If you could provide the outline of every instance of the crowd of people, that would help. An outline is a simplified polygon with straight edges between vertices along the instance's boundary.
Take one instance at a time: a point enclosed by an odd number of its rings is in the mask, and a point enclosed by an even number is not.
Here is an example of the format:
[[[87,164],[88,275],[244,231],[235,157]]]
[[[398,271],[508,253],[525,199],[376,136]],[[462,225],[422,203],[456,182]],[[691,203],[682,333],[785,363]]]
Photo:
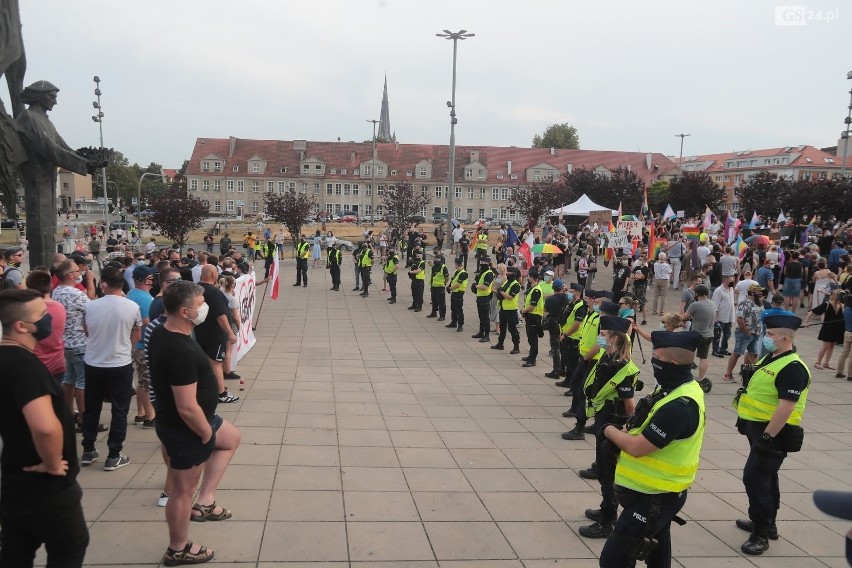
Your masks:
[[[750,514],[735,525],[751,534],[741,548],[746,554],[761,555],[778,533],[776,519],[780,504],[778,472],[787,454],[801,449],[805,431],[800,427],[812,379],[811,369],[794,345],[797,331],[819,318],[821,347],[813,368],[835,370],[837,378],[852,377],[852,302],[848,240],[852,225],[830,220],[780,246],[758,240],[740,252],[710,225],[694,240],[683,233],[690,220],[672,224],[657,219],[645,223],[644,236],[627,249],[607,251],[607,232],[591,226],[570,232],[562,222],[546,223],[541,231],[500,228],[495,240],[482,225],[474,233],[455,226],[445,248],[443,228],[429,235],[414,228],[375,236],[367,231],[352,253],[356,292],[369,299],[374,266],[379,268],[389,305],[397,303],[399,273],[409,276],[412,313],[423,312],[428,281],[430,317],[445,323],[457,332],[464,331],[466,296],[474,298],[478,327],[472,338],[494,349],[520,355],[523,324],[527,353],[518,363],[531,370],[541,363],[570,400],[563,416],[577,421],[562,437],[570,442],[595,436],[595,461],[578,475],[600,482],[601,504],[584,512],[592,523],[579,529],[581,536],[606,539],[600,566],[626,566],[640,558],[652,566],[667,566],[671,557],[670,523],[677,522],[698,469],[705,424],[704,392],[709,390],[709,355],[728,359],[722,381],[733,383],[737,362],[744,357],[736,399],[737,427],[751,448],[742,473]],[[98,435],[106,432],[105,472],[115,471],[132,461],[123,452],[132,398],[138,403],[133,425],[155,429],[168,474],[157,504],[165,507],[170,539],[163,563],[170,566],[206,562],[214,551],[189,541],[189,521],[227,520],[233,513],[216,502],[216,489],[240,441],[239,430],[216,414],[216,406],[240,400],[225,387],[226,379],[239,379],[228,359],[241,321],[233,295],[235,277],[254,271],[254,261],[264,260],[267,279],[270,265],[282,252],[270,230],[262,239],[244,240],[245,257],[224,233],[217,256],[205,237],[206,251],[159,248],[152,237],[143,250],[112,254],[95,275],[100,253],[81,250],[23,274],[21,247],[6,248],[1,265],[0,323],[4,327],[0,363],[9,373],[7,401],[0,422],[3,450],[0,564],[26,564],[42,542],[59,565],[80,566],[88,543],[76,473],[99,460]],[[308,287],[308,261],[321,268],[321,233],[300,235],[295,244],[297,287]],[[326,235],[325,267],[330,271],[333,292],[341,289],[343,254],[335,239]],[[641,340],[649,341],[654,388],[644,398],[635,348],[645,358]],[[652,286],[651,315],[660,317],[660,329],[648,332],[648,288]],[[669,289],[681,295],[676,311],[665,311]],[[829,365],[835,345],[844,345],[837,369]],[[109,426],[99,423],[105,400],[111,403]],[[551,244],[558,253],[535,253],[541,244]],[[78,459],[75,430],[81,434],[82,453]],[[468,273],[468,252],[473,252],[474,273]],[[15,496],[36,494],[40,498],[27,502]],[[547,333],[549,351],[538,345]],[[657,248],[651,235],[665,237]],[[734,351],[727,351],[733,330]]]

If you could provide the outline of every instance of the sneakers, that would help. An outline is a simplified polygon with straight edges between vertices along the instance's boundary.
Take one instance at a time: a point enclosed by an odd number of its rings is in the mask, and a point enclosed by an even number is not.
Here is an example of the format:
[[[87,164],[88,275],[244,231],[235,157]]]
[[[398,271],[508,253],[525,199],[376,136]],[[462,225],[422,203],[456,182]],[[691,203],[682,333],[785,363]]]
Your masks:
[[[157,502],[158,507],[164,507],[167,505],[169,497],[166,493],[162,492],[161,493]]]
[[[224,374],[224,379],[237,380],[241,378],[241,375],[240,375],[233,371]]]
[[[91,465],[95,461],[97,461],[99,454],[96,449],[91,451],[84,451],[81,456],[80,461],[80,465]]]
[[[218,399],[220,403],[233,403],[239,401],[240,397],[231,395],[227,390],[218,395]]]
[[[120,456],[112,458],[108,457],[104,465],[104,471],[114,471],[131,463],[130,458],[122,454],[118,454]]]

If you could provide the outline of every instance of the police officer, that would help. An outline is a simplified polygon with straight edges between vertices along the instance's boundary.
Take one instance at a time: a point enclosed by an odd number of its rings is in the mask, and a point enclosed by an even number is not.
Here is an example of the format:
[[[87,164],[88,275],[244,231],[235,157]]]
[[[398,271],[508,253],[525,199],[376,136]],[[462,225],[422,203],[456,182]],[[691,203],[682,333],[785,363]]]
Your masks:
[[[489,336],[490,332],[490,300],[492,293],[494,273],[490,266],[491,261],[489,257],[484,255],[479,257],[479,270],[474,279],[473,291],[475,291],[478,316],[479,320],[479,332],[471,337],[479,340],[480,343],[490,342]]]
[[[586,304],[583,298],[584,288],[578,284],[570,283],[570,291],[565,294],[569,302],[560,319],[560,355],[562,364],[559,373],[565,379],[554,384],[560,387],[570,387],[570,378],[579,363],[579,352],[578,348],[581,330],[580,326],[586,315]]]
[[[341,273],[342,253],[339,249],[336,242],[327,250],[327,261],[326,266],[329,270],[333,286],[330,290],[339,291],[341,280]]]
[[[296,260],[297,264],[296,270],[297,274],[297,282],[292,286],[297,286],[301,285],[307,288],[308,282],[307,270],[308,266],[308,259],[310,252],[310,245],[306,240],[306,236],[302,234],[296,250],[297,256]],[[253,254],[253,250],[249,249],[249,254]]]
[[[360,264],[364,246],[364,242],[360,241],[355,249],[352,254],[354,264],[355,286],[352,291],[357,291],[361,290],[361,269]]]
[[[383,269],[390,291],[390,296],[388,300],[389,304],[396,304],[396,298],[397,272],[399,261],[399,259],[393,249],[389,249],[386,258]]]
[[[413,254],[410,271],[409,269],[408,273],[411,280],[411,285],[412,305],[407,308],[416,312],[422,311],[425,276],[425,262],[422,251],[416,248]]]
[[[518,280],[520,272],[517,267],[512,266],[507,269],[506,280],[497,291],[498,296],[499,322],[500,326],[497,344],[491,346],[492,349],[503,350],[506,333],[508,331],[512,340],[513,348],[509,354],[516,354],[520,352],[520,336],[517,328],[519,320],[518,315],[519,299],[521,291],[521,286]]]
[[[371,275],[373,256],[373,251],[366,241],[362,241],[361,246],[361,251],[358,264],[360,267],[363,292],[359,295],[362,297],[368,297],[369,293],[368,289],[371,282]]]
[[[623,428],[610,424],[602,427],[598,434],[614,445],[620,453],[615,471],[615,485],[619,503],[624,508],[601,552],[600,563],[601,568],[621,568],[635,565],[635,560],[645,560],[649,568],[660,568],[671,565],[671,522],[684,523],[676,516],[686,502],[688,489],[695,480],[705,428],[704,392],[692,376],[692,364],[701,336],[694,332],[676,332],[656,331],[651,334],[654,352],[651,360],[654,376],[659,386],[653,393],[638,403],[634,415]],[[603,449],[611,461],[616,458],[616,452],[607,452],[608,442]]]
[[[769,548],[768,539],[777,540],[776,514],[780,506],[780,493],[778,472],[788,452],[800,451],[804,433],[800,426],[809,391],[811,374],[793,346],[795,332],[801,325],[802,319],[791,315],[777,315],[765,317],[766,335],[762,342],[768,354],[756,363],[753,374],[735,400],[738,416],[737,429],[748,438],[750,452],[743,471],[743,481],[749,501],[748,518],[735,521],[738,528],[751,532],[750,538],[741,546],[742,551],[751,555],[760,555]]]
[[[539,272],[536,268],[532,268],[528,271],[529,285],[529,290],[525,298],[525,306],[520,310],[524,318],[525,329],[529,347],[529,355],[523,358],[523,367],[531,367],[535,366],[538,353],[538,339],[543,336],[543,329],[541,325],[542,316],[544,311],[544,292],[540,278]]]
[[[488,238],[488,229],[482,229],[476,236],[476,242],[474,247],[475,251],[475,257],[480,264],[482,257],[487,256]]]
[[[621,427],[633,413],[635,406],[633,399],[636,380],[640,370],[631,359],[631,346],[628,334],[632,323],[627,319],[611,316],[600,316],[600,334],[596,342],[604,351],[603,355],[598,359],[587,377],[583,387],[586,400],[586,415],[594,417],[594,432],[608,423]],[[613,467],[599,468],[598,463],[612,465],[611,461],[600,455],[603,450],[601,440],[596,438],[596,460],[589,469],[580,471],[579,475],[586,479],[598,479],[601,486],[602,501],[599,510],[586,510],[586,516],[596,521],[593,525],[580,527],[579,534],[588,538],[605,538],[611,533],[617,514],[617,505],[614,483],[614,471]]]
[[[462,257],[455,257],[455,271],[447,286],[447,290],[450,294],[451,322],[445,326],[449,328],[456,327],[458,332],[463,331],[464,319],[464,314],[463,303],[468,281],[468,273],[463,267],[463,261]]]
[[[446,309],[445,287],[449,277],[449,273],[442,254],[440,254],[440,249],[438,249],[434,257],[431,271],[430,284],[431,303],[432,307],[431,311],[427,318],[431,318],[438,317],[438,321],[445,321]]]
[[[544,309],[545,314],[543,318],[542,324],[548,333],[550,342],[550,352],[553,359],[552,372],[545,373],[545,377],[558,379],[562,363],[561,361],[559,320],[564,310],[568,303],[567,297],[564,293],[564,285],[562,279],[555,279],[552,284],[553,293],[549,296],[545,298]]]

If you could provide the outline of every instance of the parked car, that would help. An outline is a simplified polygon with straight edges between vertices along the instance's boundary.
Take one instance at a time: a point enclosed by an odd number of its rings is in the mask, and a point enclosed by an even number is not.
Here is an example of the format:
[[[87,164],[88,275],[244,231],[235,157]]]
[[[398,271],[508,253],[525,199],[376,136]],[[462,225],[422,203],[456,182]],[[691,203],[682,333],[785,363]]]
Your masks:
[[[416,215],[410,217],[410,219],[409,219],[411,223],[418,224],[425,223],[426,219],[424,216]]]
[[[357,214],[341,214],[340,218],[339,219],[340,222],[351,223],[359,223],[359,218]]]
[[[112,221],[109,226],[111,230],[116,230],[120,228],[123,230],[128,230],[132,226],[134,226],[134,222],[128,221]]]
[[[0,220],[0,228],[7,229],[12,229],[16,228],[17,224],[17,220],[16,219],[6,218],[8,219],[4,219]]]

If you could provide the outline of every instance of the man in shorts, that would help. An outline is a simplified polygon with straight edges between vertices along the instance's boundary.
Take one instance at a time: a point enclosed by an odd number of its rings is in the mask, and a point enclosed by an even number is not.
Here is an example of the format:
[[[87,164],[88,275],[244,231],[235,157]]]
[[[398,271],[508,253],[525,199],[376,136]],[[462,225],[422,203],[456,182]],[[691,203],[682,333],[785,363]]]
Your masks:
[[[732,373],[740,356],[745,356],[744,363],[752,364],[756,361],[759,350],[760,337],[762,328],[761,317],[763,309],[763,289],[757,283],[748,288],[748,296],[737,305],[735,336],[735,348],[728,361],[727,370],[723,378],[724,383],[735,383]]]
[[[167,288],[163,297],[167,317],[165,322],[151,333],[148,342],[147,353],[157,413],[156,432],[168,456],[170,493],[166,507],[166,516],[169,532],[169,546],[163,560],[167,566],[204,562],[213,558],[214,552],[203,546],[193,545],[188,537],[190,521],[222,521],[231,517],[230,511],[216,504],[216,489],[240,442],[240,433],[234,426],[215,414],[219,396],[217,382],[208,354],[192,338],[193,331],[209,317],[209,308],[204,299],[205,289],[190,282],[177,282]],[[192,498],[203,472],[204,476],[196,503],[192,505]]]
[[[228,306],[224,294],[216,285],[218,275],[215,267],[209,264],[202,267],[200,283],[204,291],[204,300],[209,308],[209,314],[205,321],[199,324],[194,330],[195,338],[210,360],[218,387],[219,403],[231,403],[239,401],[239,397],[232,395],[225,389],[223,363],[226,350],[236,343],[237,338],[231,328],[227,318]]]
[[[143,428],[154,428],[155,411],[149,397],[149,375],[145,362],[144,345],[141,338],[135,343],[132,349],[132,359],[136,369],[137,381],[136,393],[137,405],[137,414],[134,420],[134,424],[141,424]],[[146,266],[137,265],[132,271],[132,278],[135,286],[127,295],[128,299],[134,302],[139,306],[143,329],[150,322],[149,311],[153,298],[150,292],[154,282],[154,271]]]

